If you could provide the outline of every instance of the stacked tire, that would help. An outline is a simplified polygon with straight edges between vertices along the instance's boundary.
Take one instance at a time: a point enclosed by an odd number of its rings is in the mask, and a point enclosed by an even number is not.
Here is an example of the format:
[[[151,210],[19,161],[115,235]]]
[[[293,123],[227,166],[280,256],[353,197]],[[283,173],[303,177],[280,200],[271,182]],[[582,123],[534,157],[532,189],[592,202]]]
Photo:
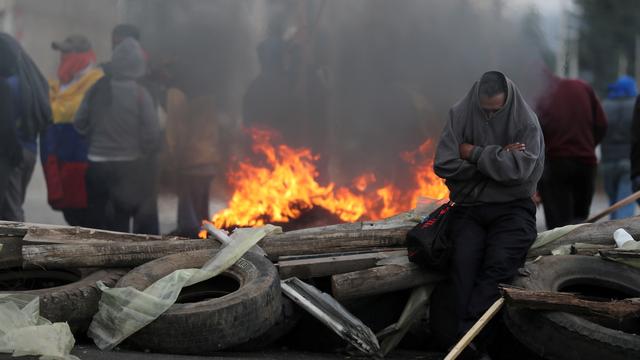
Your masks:
[[[125,340],[125,345],[142,350],[149,350],[153,352],[183,354],[210,354],[225,349],[237,347],[260,338],[281,321],[283,305],[278,273],[274,265],[264,256],[249,252],[227,270],[213,280],[223,278],[231,279],[238,286],[229,288],[229,281],[217,282],[218,286],[207,287],[206,283],[193,285],[195,292],[189,293],[190,287],[184,289],[177,302],[158,318]],[[191,268],[199,268],[216,253],[214,249],[197,251],[171,255],[149,262],[134,269],[120,279],[116,286],[121,287],[129,286],[142,290],[161,278],[178,269]]]
[[[32,270],[16,268],[0,270],[0,293],[39,295],[40,315],[52,322],[67,322],[75,335],[81,335],[85,333],[94,315],[97,311],[101,292],[96,285],[97,281],[102,281],[108,286],[114,286],[119,279],[127,271],[116,269],[104,269],[100,270],[92,269],[62,270]]]
[[[537,311],[511,307],[507,307],[504,316],[506,324],[515,337],[538,355],[548,359],[585,360],[599,360],[636,359],[640,358],[640,322],[636,319],[623,323],[611,322],[596,318],[587,318],[563,312]],[[526,272],[530,275],[517,278],[514,284],[529,290],[552,291],[574,291],[582,289],[599,292],[596,296],[614,298],[631,298],[640,297],[640,269],[635,268],[591,256],[549,256],[527,265]]]

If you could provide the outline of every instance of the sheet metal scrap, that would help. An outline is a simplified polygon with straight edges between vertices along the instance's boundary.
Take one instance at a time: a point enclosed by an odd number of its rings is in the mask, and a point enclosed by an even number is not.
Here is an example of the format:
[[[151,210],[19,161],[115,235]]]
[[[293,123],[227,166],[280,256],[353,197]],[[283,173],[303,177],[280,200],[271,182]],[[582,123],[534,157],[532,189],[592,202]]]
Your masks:
[[[354,346],[360,351],[367,355],[379,355],[380,347],[376,337],[372,331],[358,319],[350,313],[337,301],[329,295],[320,291],[311,285],[307,284],[295,277],[281,281],[281,286],[285,294],[316,318],[333,330],[337,334]]]

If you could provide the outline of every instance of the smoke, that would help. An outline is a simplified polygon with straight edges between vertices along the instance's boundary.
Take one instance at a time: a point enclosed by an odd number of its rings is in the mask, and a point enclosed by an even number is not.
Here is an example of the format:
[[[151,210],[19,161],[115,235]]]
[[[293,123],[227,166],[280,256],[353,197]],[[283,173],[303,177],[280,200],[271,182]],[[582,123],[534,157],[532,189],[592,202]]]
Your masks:
[[[295,146],[308,146],[321,155],[320,172],[325,178],[344,183],[366,171],[373,171],[382,179],[402,184],[405,174],[401,169],[400,153],[415,149],[428,138],[437,138],[450,108],[486,70],[504,71],[533,102],[540,85],[541,57],[537,48],[523,31],[517,19],[507,19],[501,12],[501,1],[476,2],[468,0],[313,0],[309,1],[271,0],[185,0],[181,1],[129,0],[126,7],[127,20],[143,28],[143,43],[155,59],[171,59],[174,85],[185,90],[188,96],[213,93],[219,109],[247,125],[267,125],[281,132],[285,143]]]

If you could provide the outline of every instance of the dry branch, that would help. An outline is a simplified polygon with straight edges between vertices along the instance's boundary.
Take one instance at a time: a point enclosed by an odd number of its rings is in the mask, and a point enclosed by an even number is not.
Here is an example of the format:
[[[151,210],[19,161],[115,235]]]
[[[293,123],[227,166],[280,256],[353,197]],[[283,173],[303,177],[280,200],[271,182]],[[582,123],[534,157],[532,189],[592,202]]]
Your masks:
[[[536,310],[559,311],[591,316],[599,316],[611,318],[618,320],[640,316],[640,299],[634,299],[603,301],[598,301],[580,296],[570,293],[526,290],[512,287],[501,287],[502,293],[509,305],[519,307],[523,307]]]

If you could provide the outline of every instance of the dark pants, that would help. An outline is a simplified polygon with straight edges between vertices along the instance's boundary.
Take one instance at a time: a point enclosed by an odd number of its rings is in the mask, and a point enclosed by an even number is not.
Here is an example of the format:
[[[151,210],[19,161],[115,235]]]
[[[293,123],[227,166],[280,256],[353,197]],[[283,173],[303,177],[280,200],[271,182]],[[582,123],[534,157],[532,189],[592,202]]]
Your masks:
[[[531,199],[522,199],[506,203],[486,204],[471,206],[455,206],[448,227],[448,233],[454,245],[452,269],[452,279],[456,292],[456,315],[458,334],[463,335],[500,296],[497,284],[508,283],[517,273],[518,268],[524,264],[527,251],[537,236],[535,215],[536,207]]]
[[[26,195],[26,191],[34,170],[37,154],[25,148],[23,148],[23,159],[21,163],[15,167],[11,165],[5,160],[0,160],[0,219],[10,221],[25,221],[25,217],[23,207]]]
[[[88,209],[63,209],[62,212],[65,220],[68,224],[72,226],[91,227],[90,216]]]
[[[182,175],[179,177],[178,190],[178,203],[177,226],[178,233],[183,236],[193,237],[197,235],[201,226],[202,221],[209,218],[209,190],[213,176],[209,175]]]
[[[156,235],[160,233],[159,224],[159,217],[157,197],[158,160],[154,154],[141,160],[141,180],[144,184],[142,197],[140,206],[138,210],[134,215],[133,222],[133,232],[135,233]]]
[[[549,229],[582,222],[588,217],[595,188],[597,165],[585,164],[578,159],[568,158],[558,158],[554,159],[547,159],[540,185],[540,193],[544,207],[546,224]]]
[[[140,212],[148,190],[144,188],[149,186],[147,182],[149,178],[142,173],[145,168],[143,161],[138,160],[134,161],[125,161],[89,162],[86,178],[88,201],[89,220],[90,226],[94,228],[125,232],[131,232],[131,220]]]

